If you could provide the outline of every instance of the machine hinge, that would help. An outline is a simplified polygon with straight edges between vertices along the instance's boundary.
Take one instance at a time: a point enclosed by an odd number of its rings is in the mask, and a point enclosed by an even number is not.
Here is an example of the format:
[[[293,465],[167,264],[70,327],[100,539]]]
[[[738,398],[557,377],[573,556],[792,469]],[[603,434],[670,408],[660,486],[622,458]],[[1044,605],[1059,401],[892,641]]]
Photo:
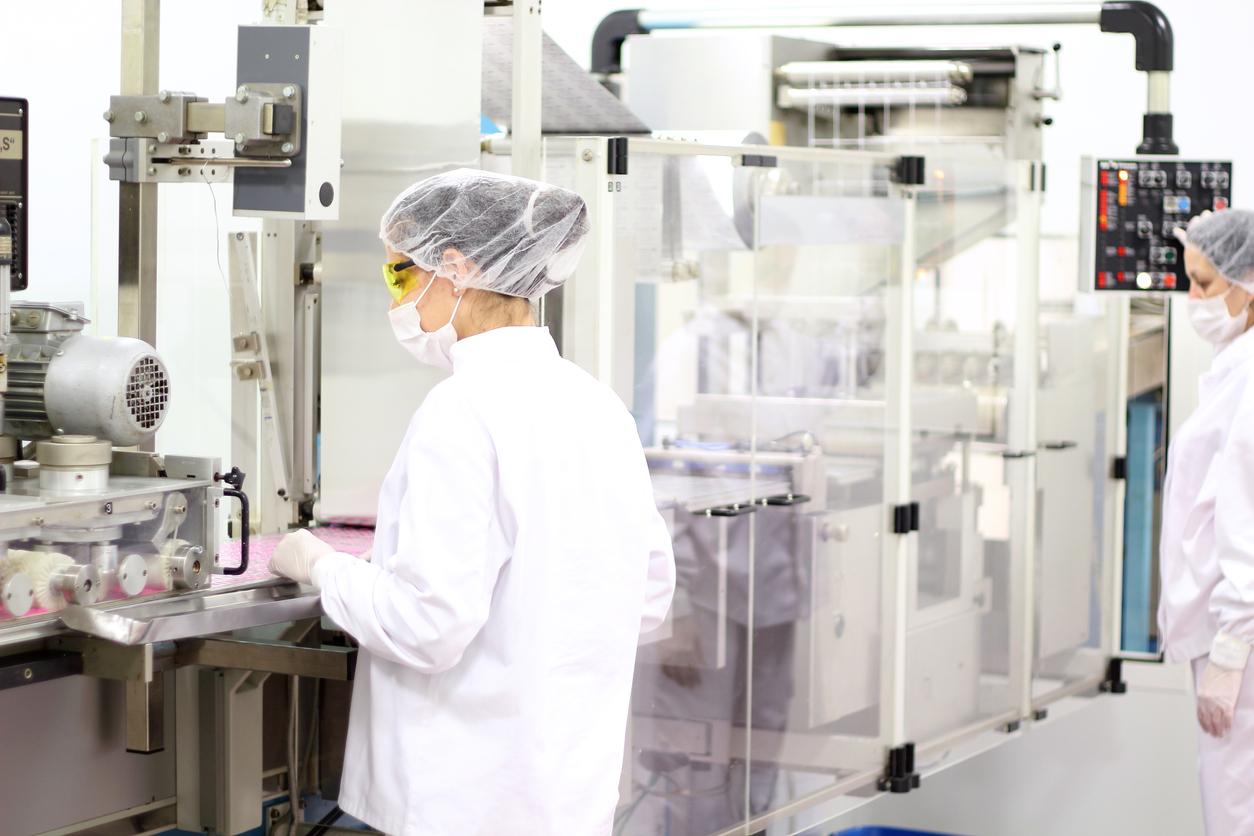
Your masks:
[[[739,165],[747,167],[763,167],[772,168],[777,167],[778,163],[777,157],[772,155],[748,154],[744,154],[739,157]]]
[[[920,508],[918,502],[912,502],[907,504],[895,506],[893,510],[893,534],[906,534],[920,530]]]
[[[628,175],[628,138],[624,136],[607,138],[607,175]]]
[[[1118,694],[1125,694],[1127,691],[1127,684],[1122,677],[1122,659],[1118,658],[1111,658],[1108,662],[1106,679],[1100,684],[1100,690],[1105,693]]]
[[[920,777],[915,770],[915,743],[906,743],[899,747],[889,750],[886,768],[883,776],[879,779],[878,788],[882,791],[899,794],[906,793],[920,786]]]
[[[1046,189],[1047,176],[1046,173],[1046,165],[1042,162],[1034,162],[1030,164],[1030,184],[1029,191],[1045,193]]]
[[[901,185],[924,185],[926,180],[925,157],[905,155],[898,158],[893,170],[893,181]]]
[[[1126,481],[1127,477],[1127,460],[1126,456],[1119,456],[1114,458],[1112,465],[1111,475],[1113,479],[1121,481]]]

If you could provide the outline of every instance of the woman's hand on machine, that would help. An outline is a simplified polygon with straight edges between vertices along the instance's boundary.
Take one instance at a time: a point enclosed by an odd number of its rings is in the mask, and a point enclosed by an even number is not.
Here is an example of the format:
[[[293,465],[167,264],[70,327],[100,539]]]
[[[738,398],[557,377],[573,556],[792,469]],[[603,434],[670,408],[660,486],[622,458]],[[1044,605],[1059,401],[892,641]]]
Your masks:
[[[290,579],[302,584],[309,585],[314,584],[313,571],[318,561],[327,555],[335,552],[334,548],[313,535],[310,531],[302,529],[289,534],[280,541],[274,552],[269,565],[272,574]]]

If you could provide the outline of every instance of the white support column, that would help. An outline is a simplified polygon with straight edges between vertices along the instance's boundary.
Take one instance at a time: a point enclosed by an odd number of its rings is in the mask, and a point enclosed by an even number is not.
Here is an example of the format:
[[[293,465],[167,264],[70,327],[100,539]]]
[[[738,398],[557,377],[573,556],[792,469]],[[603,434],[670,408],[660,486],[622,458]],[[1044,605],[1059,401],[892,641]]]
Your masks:
[[[1009,584],[1009,676],[1012,699],[1022,718],[1031,717],[1035,649],[1037,513],[1036,457],[1038,443],[1037,426],[1039,375],[1039,297],[1040,221],[1044,164],[1033,161],[1012,162],[1010,175],[1016,184],[1016,248],[1016,313],[1014,337],[1014,377],[1010,400],[1005,476],[1011,493],[1011,538]]]
[[[907,743],[905,722],[906,664],[910,563],[914,540],[913,534],[893,534],[894,508],[911,502],[911,394],[913,371],[914,286],[916,273],[915,236],[916,195],[914,189],[902,189],[904,219],[898,282],[889,286],[886,295],[887,318],[886,357],[884,492],[881,586],[881,662],[880,741],[891,748]]]
[[[542,173],[541,136],[541,57],[542,51],[541,0],[516,0],[513,4],[513,78],[510,129],[511,145],[511,170],[513,174],[538,180]]]
[[[1126,483],[1113,475],[1113,462],[1126,456],[1126,423],[1128,392],[1128,354],[1130,334],[1130,304],[1128,296],[1120,295],[1107,300],[1107,368],[1106,441],[1107,459],[1105,463],[1107,485],[1104,521],[1104,552],[1102,564],[1102,589],[1104,605],[1102,623],[1102,649],[1108,655],[1117,655],[1121,649],[1124,510]]]
[[[562,340],[563,355],[614,389],[629,405],[632,401],[632,335],[634,331],[634,282],[614,279],[624,269],[631,254],[615,244],[616,198],[630,185],[627,175],[608,175],[607,139],[603,138],[581,138],[575,142],[575,189],[584,199],[588,207],[590,228],[586,246],[576,271],[563,287]]]

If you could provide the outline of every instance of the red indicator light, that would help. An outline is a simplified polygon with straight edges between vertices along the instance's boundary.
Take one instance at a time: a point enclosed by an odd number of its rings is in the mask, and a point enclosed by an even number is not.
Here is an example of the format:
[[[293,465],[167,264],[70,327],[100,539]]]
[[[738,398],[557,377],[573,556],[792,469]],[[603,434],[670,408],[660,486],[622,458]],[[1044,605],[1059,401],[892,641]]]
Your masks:
[[[1228,199],[1220,196],[1215,196],[1213,203],[1213,209],[1216,211],[1221,211],[1227,209],[1229,205]]]
[[[1100,181],[1101,185],[1108,185],[1110,181],[1110,171],[1102,171],[1100,174]]]
[[[1117,273],[1116,279],[1121,282],[1126,281],[1126,273],[1121,271]]]
[[[1166,288],[1175,288],[1177,284],[1177,276],[1173,273],[1169,273],[1164,276],[1163,283]]]

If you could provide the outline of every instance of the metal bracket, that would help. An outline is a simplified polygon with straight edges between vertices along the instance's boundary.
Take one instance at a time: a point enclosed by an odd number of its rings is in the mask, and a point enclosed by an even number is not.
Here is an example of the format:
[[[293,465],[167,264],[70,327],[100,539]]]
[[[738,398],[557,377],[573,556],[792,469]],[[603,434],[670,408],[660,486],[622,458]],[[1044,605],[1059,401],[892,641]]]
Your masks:
[[[1127,692],[1127,684],[1122,677],[1122,659],[1118,658],[1111,658],[1108,663],[1106,679],[1100,684],[1100,690],[1105,693],[1118,694],[1123,694]]]
[[[925,158],[921,156],[904,155],[898,158],[892,172],[894,182],[900,185],[909,185],[921,186],[925,184],[926,179]]]
[[[893,506],[893,534],[902,535],[920,530],[920,507],[918,502],[913,502],[903,505]]]
[[[286,641],[260,641],[219,638],[179,641],[175,659],[177,664],[230,669],[343,681],[354,679],[357,649],[328,645],[309,647]]]
[[[607,174],[612,176],[619,175],[624,176],[628,174],[628,138],[624,136],[608,138],[606,147],[607,165]]]
[[[921,782],[920,777],[915,770],[915,743],[906,743],[899,747],[889,750],[887,764],[883,776],[879,779],[878,786],[879,790],[899,794],[903,794],[919,787]]]
[[[6,657],[0,665],[0,690],[23,686],[79,674],[83,673],[83,660],[81,654],[58,651],[37,651]]]

